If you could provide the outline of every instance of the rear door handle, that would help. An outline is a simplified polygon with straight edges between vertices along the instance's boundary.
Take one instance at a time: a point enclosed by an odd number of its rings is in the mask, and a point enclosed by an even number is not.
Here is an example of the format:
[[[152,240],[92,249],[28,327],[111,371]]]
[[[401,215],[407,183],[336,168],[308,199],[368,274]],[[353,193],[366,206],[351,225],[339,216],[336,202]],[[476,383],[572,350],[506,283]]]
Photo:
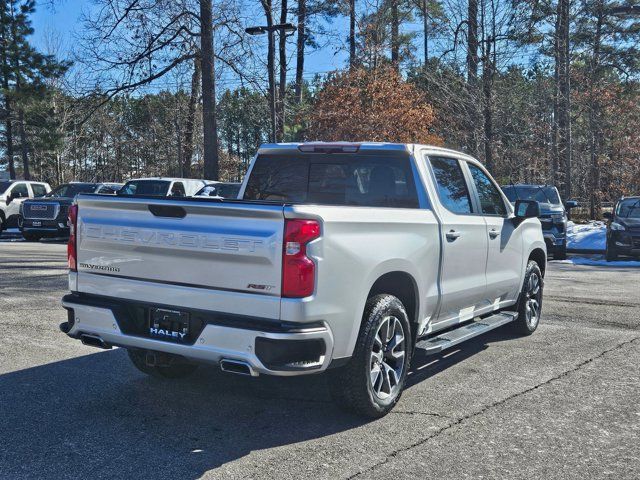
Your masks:
[[[451,241],[455,240],[461,236],[461,233],[456,231],[453,229],[446,233],[446,238]]]
[[[497,229],[493,229],[489,231],[489,235],[491,239],[494,239],[499,236],[499,231],[495,230]]]

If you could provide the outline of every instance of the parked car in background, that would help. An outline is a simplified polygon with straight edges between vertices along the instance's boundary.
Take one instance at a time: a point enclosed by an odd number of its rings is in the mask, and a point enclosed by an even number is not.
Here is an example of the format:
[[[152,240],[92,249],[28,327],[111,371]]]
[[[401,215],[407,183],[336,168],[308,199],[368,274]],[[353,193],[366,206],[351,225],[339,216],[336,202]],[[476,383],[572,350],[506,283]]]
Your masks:
[[[243,182],[239,200],[216,201],[202,198],[168,198],[80,195],[68,214],[72,228],[68,249],[70,293],[62,299],[69,317],[60,330],[87,345],[108,349],[115,345],[126,348],[133,365],[147,375],[173,379],[191,374],[199,363],[217,363],[223,371],[245,375],[305,375],[330,370],[330,383],[335,399],[348,408],[370,418],[388,414],[401,396],[414,348],[431,355],[508,323],[521,335],[533,334],[540,321],[546,254],[537,201],[517,200],[513,208],[481,163],[462,153],[425,145],[312,143],[263,145]]]
[[[207,184],[212,182],[203,180],[180,178],[155,177],[153,178],[146,178],[136,179],[128,181],[118,193],[118,195],[148,196],[163,197],[192,197]]]
[[[36,241],[44,237],[63,237],[68,236],[69,232],[67,217],[69,208],[78,193],[93,193],[107,195],[114,195],[123,185],[119,183],[97,183],[73,182],[61,185],[40,198],[23,202],[20,212],[20,229],[24,238],[28,241]]]
[[[519,184],[513,184],[500,187],[512,204],[519,200],[534,200],[538,202],[540,207],[540,214],[539,219],[541,223],[544,238],[547,245],[547,251],[556,259],[565,259],[567,252],[567,233],[568,211],[578,205],[576,201],[568,201],[563,204],[559,193],[556,187],[551,185]]]
[[[194,195],[197,197],[224,198],[233,199],[237,198],[242,183],[222,182],[209,182]]]
[[[621,198],[616,204],[612,212],[606,212],[602,215],[609,220],[607,227],[606,254],[606,259],[609,261],[617,260],[620,255],[629,256],[640,257],[640,196]]]
[[[21,180],[0,180],[0,234],[4,228],[18,227],[21,204],[27,199],[41,197],[51,191],[49,184],[44,182],[37,182]]]

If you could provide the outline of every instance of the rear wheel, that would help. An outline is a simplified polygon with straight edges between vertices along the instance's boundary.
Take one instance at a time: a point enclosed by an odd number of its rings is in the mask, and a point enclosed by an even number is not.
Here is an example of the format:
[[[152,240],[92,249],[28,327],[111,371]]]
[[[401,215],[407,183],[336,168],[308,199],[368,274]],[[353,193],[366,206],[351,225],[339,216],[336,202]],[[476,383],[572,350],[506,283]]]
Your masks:
[[[131,361],[136,368],[142,372],[155,378],[174,379],[184,378],[194,373],[198,366],[186,361],[181,357],[167,354],[158,354],[144,350],[128,349],[127,352]],[[149,358],[157,359],[161,359],[161,363],[149,362]]]
[[[366,305],[361,329],[352,358],[346,366],[329,373],[334,398],[343,408],[367,417],[376,418],[386,415],[397,403],[403,390],[410,361],[413,346],[409,321],[405,308],[399,299],[392,295],[382,294],[370,298]]]
[[[524,335],[530,335],[537,329],[540,320],[542,307],[543,279],[541,271],[537,262],[530,260],[527,266],[523,285],[518,305],[518,319],[513,323],[513,327],[517,333]]]

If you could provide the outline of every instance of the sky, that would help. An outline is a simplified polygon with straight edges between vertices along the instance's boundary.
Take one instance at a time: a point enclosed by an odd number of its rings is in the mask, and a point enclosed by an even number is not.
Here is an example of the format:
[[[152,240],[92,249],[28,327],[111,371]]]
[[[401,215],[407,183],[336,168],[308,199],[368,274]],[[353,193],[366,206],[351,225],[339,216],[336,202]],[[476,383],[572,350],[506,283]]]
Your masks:
[[[32,43],[39,51],[47,52],[47,39],[52,36],[60,40],[63,51],[70,51],[75,36],[81,32],[82,25],[80,19],[83,12],[90,12],[93,5],[92,0],[53,0],[54,8],[49,7],[45,1],[37,1],[36,11],[32,18],[32,25],[34,29],[34,34],[32,38]],[[334,52],[333,48],[327,47],[308,53],[305,60],[305,78],[311,78],[315,72],[326,73],[344,67],[347,59],[346,52]],[[290,65],[290,75],[293,76],[294,65]],[[338,26],[341,19],[333,22]]]

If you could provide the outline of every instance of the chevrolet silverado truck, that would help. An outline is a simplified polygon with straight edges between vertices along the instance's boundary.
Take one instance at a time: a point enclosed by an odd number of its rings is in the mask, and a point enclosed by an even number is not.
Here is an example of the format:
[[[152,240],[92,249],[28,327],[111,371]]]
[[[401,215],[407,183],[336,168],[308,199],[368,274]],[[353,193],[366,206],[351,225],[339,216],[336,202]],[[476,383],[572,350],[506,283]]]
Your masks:
[[[189,374],[201,363],[217,364],[222,371],[254,376],[262,374],[288,376],[325,372],[335,398],[348,409],[373,418],[389,413],[400,397],[415,349],[434,354],[507,323],[523,335],[534,333],[540,321],[546,254],[536,201],[518,200],[513,207],[484,167],[476,160],[461,153],[431,146],[375,143],[265,144],[252,162],[237,199],[79,195],[70,212],[71,233],[68,246],[70,292],[62,300],[69,319],[61,325],[61,331],[91,347],[125,347],[134,366],[148,375],[175,379]]]

